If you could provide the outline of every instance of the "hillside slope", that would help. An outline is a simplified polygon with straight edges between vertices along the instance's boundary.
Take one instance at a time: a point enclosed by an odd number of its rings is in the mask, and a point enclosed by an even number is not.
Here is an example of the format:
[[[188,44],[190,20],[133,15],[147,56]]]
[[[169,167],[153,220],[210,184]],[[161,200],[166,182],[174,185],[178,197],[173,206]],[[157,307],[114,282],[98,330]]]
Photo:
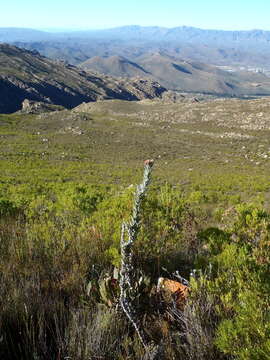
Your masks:
[[[135,100],[147,98],[153,98],[160,95],[165,89],[158,84],[151,81],[127,80],[125,79],[121,80],[92,73],[87,73],[73,66],[50,60],[42,56],[38,53],[29,51],[5,44],[0,44],[0,91],[2,95],[0,101],[0,113],[9,113],[14,112],[20,109],[22,101],[26,98],[30,100],[40,101],[53,104],[61,105],[67,108],[71,108],[76,106],[83,102],[95,101],[99,99],[114,99]]]

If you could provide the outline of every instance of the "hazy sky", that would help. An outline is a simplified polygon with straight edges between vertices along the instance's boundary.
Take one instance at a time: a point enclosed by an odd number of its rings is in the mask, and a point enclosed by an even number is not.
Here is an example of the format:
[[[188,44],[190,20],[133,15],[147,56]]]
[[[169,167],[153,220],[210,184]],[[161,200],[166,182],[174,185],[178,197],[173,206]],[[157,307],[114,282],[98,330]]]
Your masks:
[[[135,1],[129,0],[2,0],[0,8],[0,27],[10,27],[53,28],[87,29],[96,28],[106,28],[133,24],[146,26],[153,25],[172,27],[185,25],[213,29],[237,30],[258,29],[270,30],[270,0],[139,0]]]

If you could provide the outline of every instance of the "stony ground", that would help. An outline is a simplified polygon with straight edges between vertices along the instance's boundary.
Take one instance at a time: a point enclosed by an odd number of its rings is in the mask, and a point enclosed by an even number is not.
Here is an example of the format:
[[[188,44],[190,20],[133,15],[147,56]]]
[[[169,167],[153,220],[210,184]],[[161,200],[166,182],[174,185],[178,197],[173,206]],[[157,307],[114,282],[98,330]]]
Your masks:
[[[197,189],[206,188],[216,193],[221,191],[233,193],[252,193],[255,197],[262,192],[267,198],[270,175],[269,167],[270,155],[270,102],[268,98],[252,100],[218,99],[198,102],[191,98],[177,103],[145,100],[137,102],[131,102],[116,100],[102,101],[81,105],[75,109],[35,115],[24,114],[0,115],[1,181],[25,182],[40,179],[47,181],[78,181],[125,184],[134,183],[139,176],[142,161],[147,158],[156,159],[155,170],[156,181],[168,181],[176,185]]]

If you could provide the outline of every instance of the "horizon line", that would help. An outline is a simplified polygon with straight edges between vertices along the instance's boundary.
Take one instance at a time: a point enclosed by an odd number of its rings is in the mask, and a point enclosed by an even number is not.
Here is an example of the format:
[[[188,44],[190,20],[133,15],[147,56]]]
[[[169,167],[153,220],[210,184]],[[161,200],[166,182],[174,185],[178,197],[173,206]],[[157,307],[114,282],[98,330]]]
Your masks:
[[[73,27],[37,27],[15,26],[0,26],[0,29],[19,29],[32,30],[44,32],[73,32],[94,31],[98,31],[111,30],[129,27],[148,28],[174,29],[181,28],[188,28],[209,31],[213,31],[236,32],[242,32],[261,31],[266,32],[270,31],[270,29],[254,28],[247,29],[243,30],[230,29],[212,28],[205,28],[187,25],[183,25],[168,27],[170,26],[149,25],[145,25],[131,24],[129,25],[125,25],[115,26],[103,28]]]

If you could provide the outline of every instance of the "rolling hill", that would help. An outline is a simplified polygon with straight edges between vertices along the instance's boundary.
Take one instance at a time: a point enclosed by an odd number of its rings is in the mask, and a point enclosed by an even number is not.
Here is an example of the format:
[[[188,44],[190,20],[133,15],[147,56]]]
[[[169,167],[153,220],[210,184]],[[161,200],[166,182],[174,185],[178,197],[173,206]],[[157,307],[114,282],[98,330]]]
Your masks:
[[[157,52],[153,53],[147,53],[137,57],[136,62],[132,62],[125,58],[117,56],[108,57],[104,58],[100,57],[93,57],[79,65],[86,70],[92,70],[112,76],[131,77],[137,76],[140,77],[146,77],[158,82],[163,86],[169,89],[185,92],[205,93],[230,96],[259,95],[270,95],[270,78],[261,73],[247,72],[249,71],[233,72],[225,71],[215,66],[204,64],[200,62],[180,60],[172,56],[168,56],[166,53]]]
[[[144,77],[149,74],[146,70],[136,63],[131,61],[126,58],[120,56],[116,56],[106,57],[95,56],[80,64],[80,67],[86,70],[92,70],[96,71],[100,73],[108,74],[112,76],[121,77],[133,77],[137,76],[140,77]]]

